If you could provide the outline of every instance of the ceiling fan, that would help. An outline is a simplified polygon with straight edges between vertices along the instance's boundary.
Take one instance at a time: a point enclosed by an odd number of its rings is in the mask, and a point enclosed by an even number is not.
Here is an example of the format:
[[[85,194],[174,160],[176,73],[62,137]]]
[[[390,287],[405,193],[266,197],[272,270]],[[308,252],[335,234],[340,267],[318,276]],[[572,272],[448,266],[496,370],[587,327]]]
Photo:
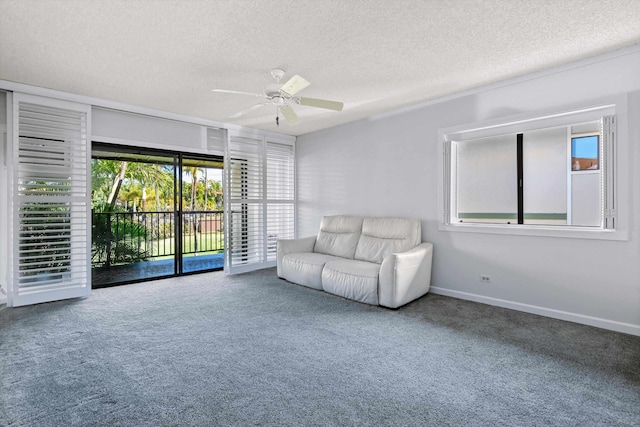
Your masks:
[[[266,99],[266,101],[256,104],[246,109],[229,116],[229,118],[235,119],[264,106],[273,105],[277,106],[276,117],[276,123],[279,127],[279,113],[281,113],[290,125],[294,125],[299,122],[299,118],[291,106],[292,103],[308,106],[321,108],[338,111],[343,110],[343,103],[341,102],[312,98],[293,96],[303,89],[309,86],[310,82],[298,75],[295,75],[280,87],[280,82],[285,73],[282,69],[276,68],[270,71],[272,76],[276,81],[276,83],[268,86],[264,93],[260,94],[240,91],[219,89],[212,89],[215,92],[246,95]]]

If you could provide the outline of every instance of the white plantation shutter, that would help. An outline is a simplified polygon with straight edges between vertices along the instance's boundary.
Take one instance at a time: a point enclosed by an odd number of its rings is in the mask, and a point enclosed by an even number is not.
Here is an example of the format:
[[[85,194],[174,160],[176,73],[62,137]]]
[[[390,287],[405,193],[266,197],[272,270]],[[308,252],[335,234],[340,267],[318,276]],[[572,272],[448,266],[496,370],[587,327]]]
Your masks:
[[[294,147],[290,145],[267,141],[266,146],[267,180],[267,261],[276,261],[276,245],[277,239],[294,239],[295,198],[294,155]]]
[[[13,180],[13,228],[14,254],[12,286],[10,288],[9,305],[15,306],[76,297],[85,296],[90,292],[90,210],[88,126],[89,106],[50,100],[19,94],[14,94]]]
[[[601,180],[601,205],[603,209],[603,227],[606,229],[615,229],[617,216],[616,207],[615,174],[616,163],[615,152],[615,148],[617,131],[616,126],[616,115],[607,115],[602,118],[601,140],[600,167],[602,171]]]
[[[263,236],[264,202],[263,188],[264,178],[263,152],[262,141],[238,136],[230,136],[229,141],[225,166],[227,173],[225,204],[227,202],[227,261],[230,272],[235,272],[252,269],[246,267],[262,263],[264,258],[264,240]]]
[[[227,219],[226,236],[226,272],[236,273],[274,266],[276,259],[276,239],[294,238],[295,196],[294,158],[293,145],[268,141],[263,138],[245,137],[233,134],[229,136],[225,160],[225,211]]]

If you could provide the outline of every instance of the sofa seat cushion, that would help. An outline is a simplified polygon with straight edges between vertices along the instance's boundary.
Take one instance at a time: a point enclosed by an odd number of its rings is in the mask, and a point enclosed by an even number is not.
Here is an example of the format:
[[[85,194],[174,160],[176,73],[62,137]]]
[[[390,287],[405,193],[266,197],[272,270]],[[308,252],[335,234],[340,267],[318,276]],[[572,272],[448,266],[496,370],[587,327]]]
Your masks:
[[[330,261],[326,263],[322,272],[322,287],[327,292],[364,303],[378,305],[378,281],[380,265],[373,263],[363,261],[338,259]]]
[[[341,259],[330,255],[308,252],[304,253],[292,253],[284,255],[282,259],[282,275],[281,277],[289,281],[316,289],[322,290],[322,274],[323,268],[327,262]]]

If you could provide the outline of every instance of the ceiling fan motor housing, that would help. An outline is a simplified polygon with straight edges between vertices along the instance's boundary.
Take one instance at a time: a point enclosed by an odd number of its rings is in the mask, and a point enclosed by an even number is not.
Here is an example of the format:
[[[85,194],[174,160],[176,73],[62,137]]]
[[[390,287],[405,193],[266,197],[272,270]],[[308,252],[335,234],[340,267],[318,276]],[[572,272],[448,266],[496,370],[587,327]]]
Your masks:
[[[285,104],[285,98],[279,93],[274,93],[270,94],[268,93],[267,95],[269,99],[273,102],[274,105],[276,105],[280,106]]]

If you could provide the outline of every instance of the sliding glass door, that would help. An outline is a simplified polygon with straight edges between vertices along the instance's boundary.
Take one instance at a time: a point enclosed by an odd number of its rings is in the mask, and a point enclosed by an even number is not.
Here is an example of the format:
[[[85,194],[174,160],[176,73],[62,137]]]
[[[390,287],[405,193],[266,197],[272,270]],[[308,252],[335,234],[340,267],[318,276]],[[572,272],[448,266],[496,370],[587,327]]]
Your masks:
[[[223,166],[222,158],[184,156],[180,153],[94,143],[92,153],[92,267],[93,287],[101,287],[223,268],[224,255],[221,170]]]
[[[181,273],[191,273],[224,268],[224,232],[223,228],[224,220],[222,183],[223,163],[220,159],[212,159],[211,157],[181,156],[182,171],[181,176],[181,229],[182,233],[180,253],[182,254],[180,265]]]

